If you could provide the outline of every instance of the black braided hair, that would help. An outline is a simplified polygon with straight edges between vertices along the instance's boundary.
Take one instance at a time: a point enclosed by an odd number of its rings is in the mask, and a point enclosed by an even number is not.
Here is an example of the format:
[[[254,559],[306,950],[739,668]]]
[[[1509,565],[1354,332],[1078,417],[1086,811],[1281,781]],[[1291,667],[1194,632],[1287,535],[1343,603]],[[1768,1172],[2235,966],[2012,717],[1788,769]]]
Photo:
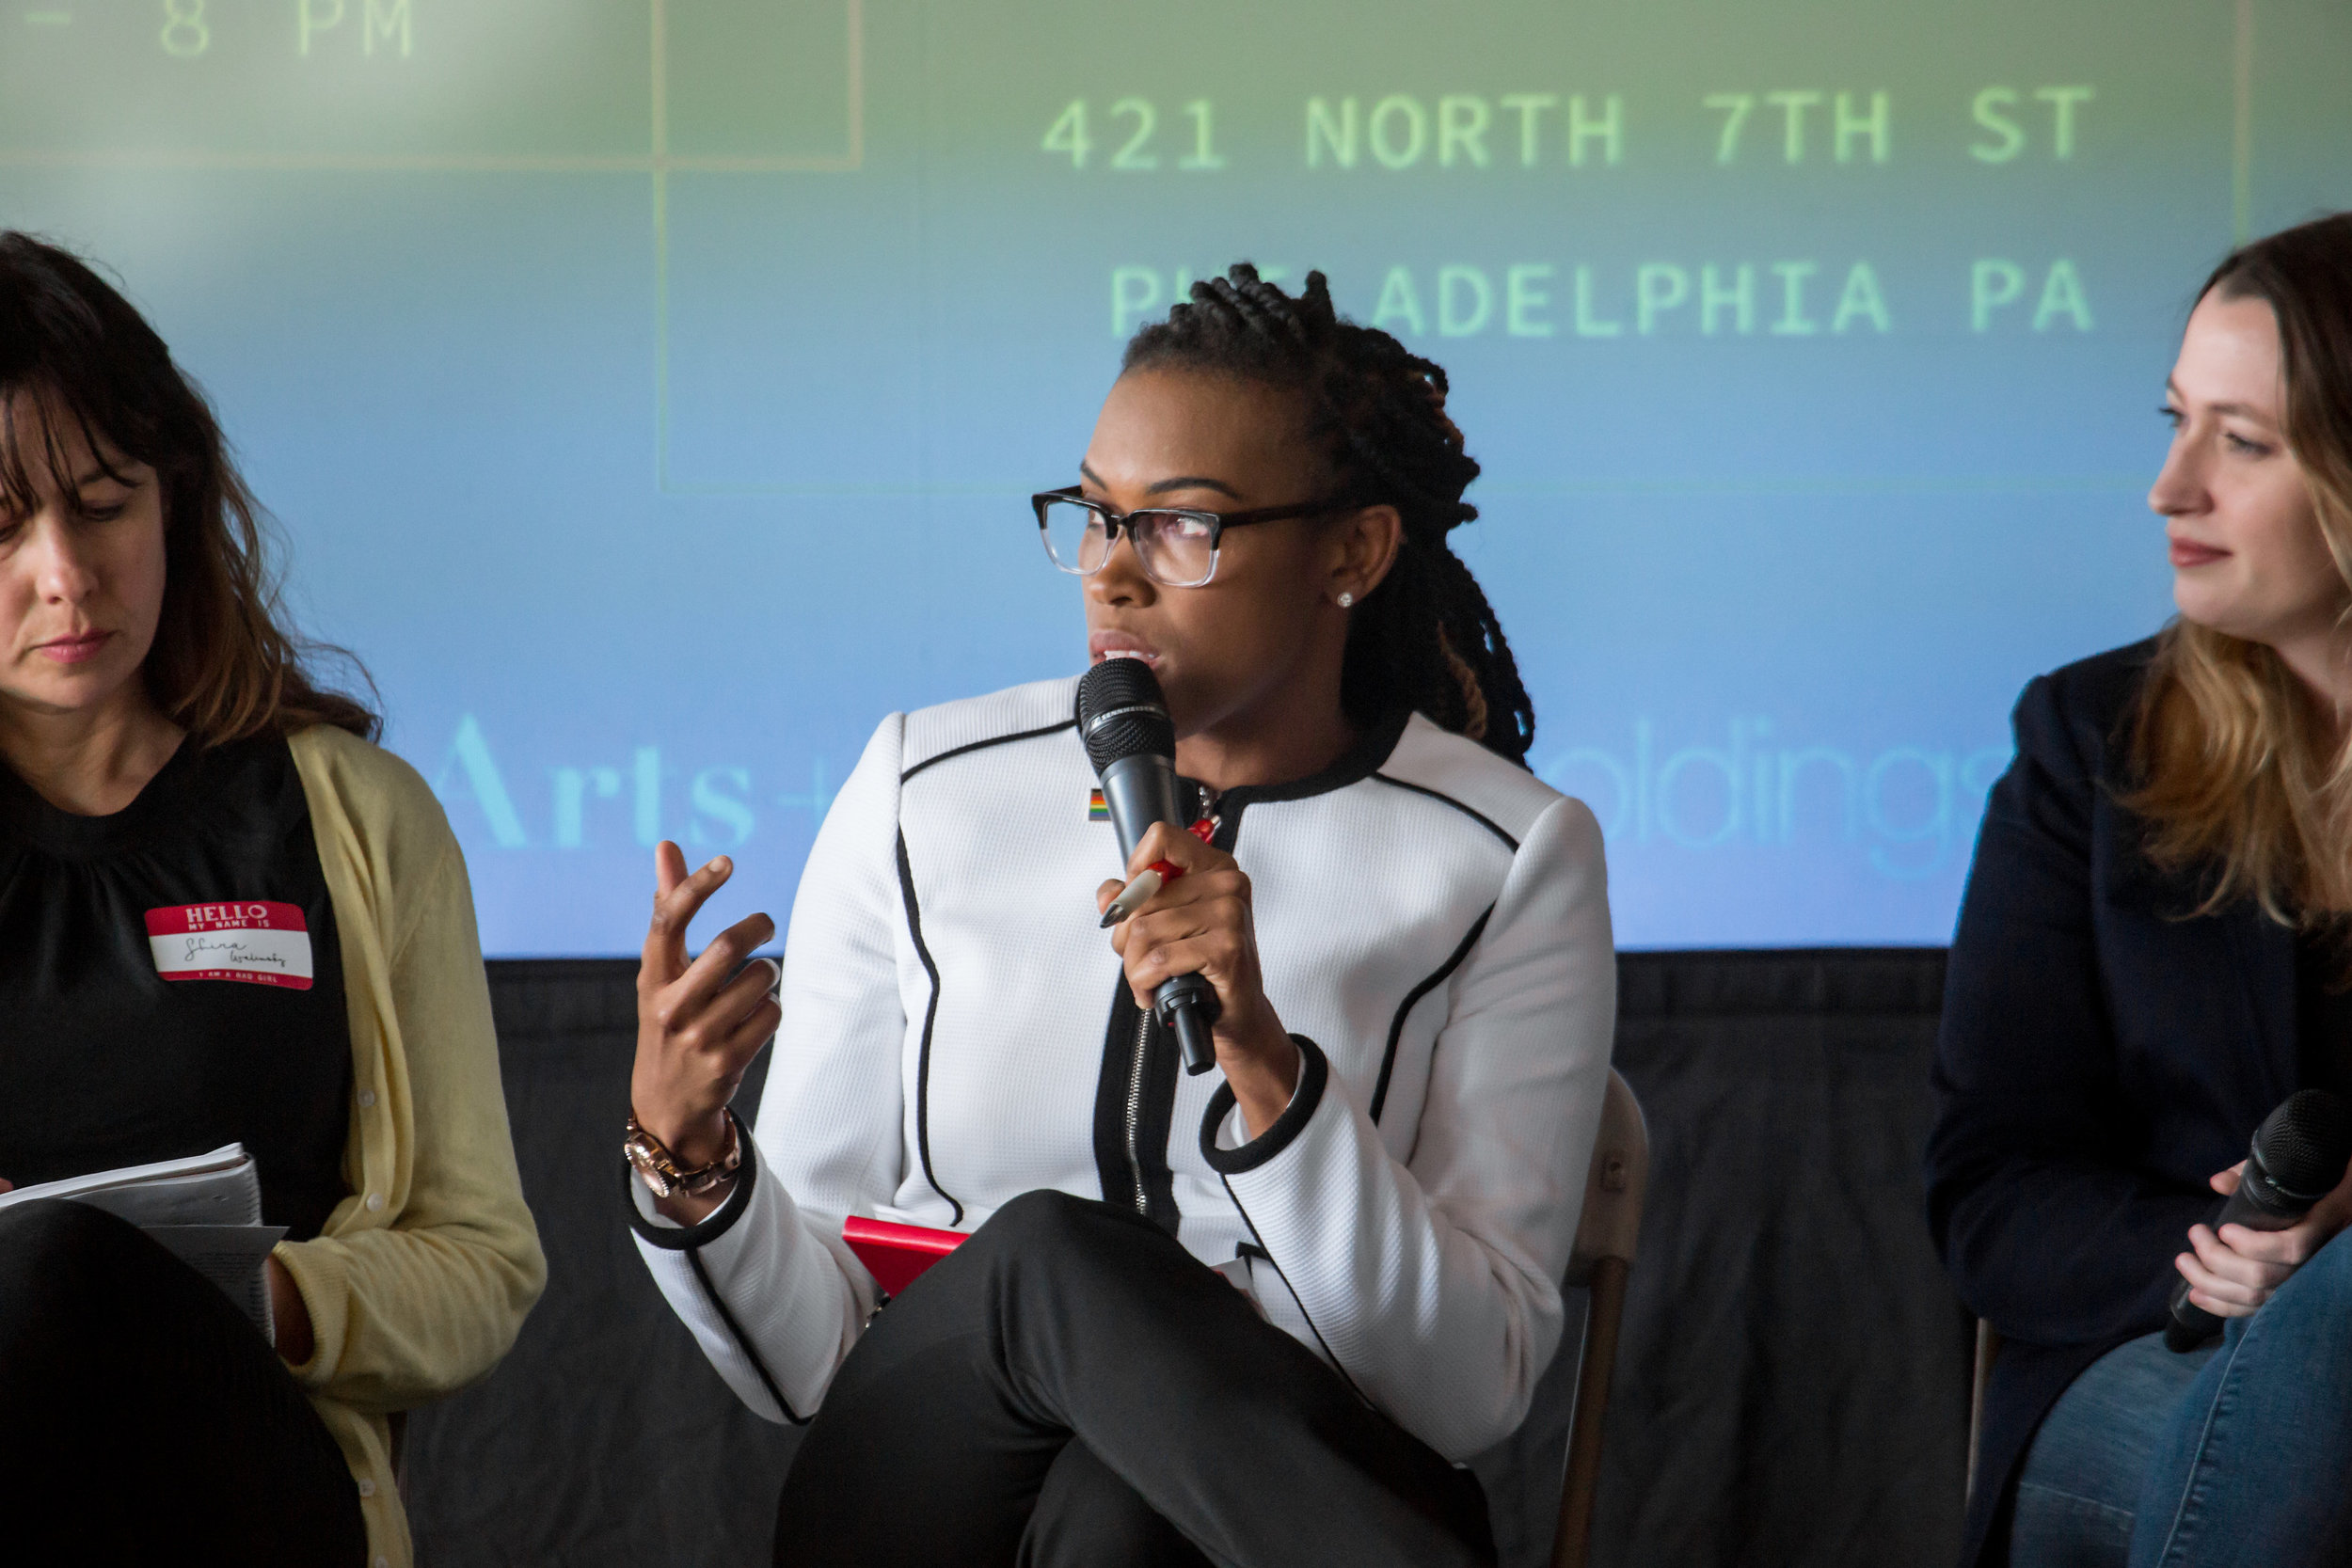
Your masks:
[[[1323,272],[1310,272],[1301,293],[1293,298],[1244,261],[1223,277],[1199,281],[1165,320],[1140,329],[1125,349],[1121,370],[1171,368],[1225,373],[1295,391],[1306,402],[1308,437],[1322,448],[1343,495],[1355,505],[1392,504],[1403,520],[1403,545],[1390,576],[1353,612],[1343,678],[1343,707],[1359,726],[1406,706],[1523,766],[1535,729],[1532,704],[1496,615],[1474,578],[1446,543],[1449,531],[1479,515],[1462,495],[1480,471],[1445,407],[1447,373],[1383,331],[1338,316]]]

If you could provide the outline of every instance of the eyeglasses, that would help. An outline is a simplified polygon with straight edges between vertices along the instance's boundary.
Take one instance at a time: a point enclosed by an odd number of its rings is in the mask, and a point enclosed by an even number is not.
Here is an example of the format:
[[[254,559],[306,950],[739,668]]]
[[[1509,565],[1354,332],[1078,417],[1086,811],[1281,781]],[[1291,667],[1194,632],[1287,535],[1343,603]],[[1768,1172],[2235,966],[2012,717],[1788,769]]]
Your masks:
[[[1099,573],[1113,553],[1119,532],[1126,531],[1146,576],[1161,586],[1185,588],[1206,585],[1215,576],[1223,531],[1230,528],[1324,515],[1343,509],[1346,502],[1334,499],[1225,514],[1191,509],[1140,509],[1124,515],[1083,496],[1078,485],[1032,496],[1043,544],[1051,559],[1061,571],[1083,577]]]

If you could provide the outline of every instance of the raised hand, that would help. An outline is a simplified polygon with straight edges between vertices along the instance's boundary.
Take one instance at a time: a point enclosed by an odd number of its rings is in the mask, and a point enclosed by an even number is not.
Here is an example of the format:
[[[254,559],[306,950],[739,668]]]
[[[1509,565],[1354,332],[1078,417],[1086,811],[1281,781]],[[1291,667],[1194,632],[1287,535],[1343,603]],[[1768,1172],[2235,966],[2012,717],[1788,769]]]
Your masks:
[[[638,1043],[631,1086],[631,1104],[641,1125],[667,1147],[682,1167],[697,1167],[722,1156],[728,1137],[724,1112],[753,1059],[777,1028],[782,1010],[771,994],[779,972],[767,960],[744,964],[754,951],[773,939],[776,925],[766,913],[755,913],[727,927],[690,962],[685,942],[690,924],[705,903],[733,875],[730,858],[719,856],[690,875],[678,846],[664,840],[656,850],[657,893],[637,983]],[[699,1219],[723,1195],[708,1195],[700,1201],[678,1196],[660,1204],[674,1218]]]

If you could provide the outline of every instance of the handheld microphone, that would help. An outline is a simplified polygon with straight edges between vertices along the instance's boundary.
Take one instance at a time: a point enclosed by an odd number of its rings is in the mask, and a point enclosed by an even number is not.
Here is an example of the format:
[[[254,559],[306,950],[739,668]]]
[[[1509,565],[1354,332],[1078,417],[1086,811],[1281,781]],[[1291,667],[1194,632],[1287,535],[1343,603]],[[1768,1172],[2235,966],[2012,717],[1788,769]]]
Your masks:
[[[1124,863],[1153,824],[1164,822],[1182,831],[1188,819],[1180,807],[1177,777],[1174,770],[1175,729],[1158,681],[1146,661],[1130,657],[1109,657],[1093,666],[1078,684],[1077,722],[1090,762],[1099,776]],[[1195,973],[1164,981],[1154,991],[1153,1017],[1176,1037],[1187,1073],[1198,1075],[1216,1065],[1211,1028],[1221,1009],[1213,986],[1204,975]]]
[[[2352,1106],[2327,1089],[2306,1089],[2288,1098],[2265,1118],[2254,1134],[2239,1188],[2230,1196],[2213,1227],[2236,1223],[2253,1230],[2274,1231],[2292,1227],[2342,1180],[2352,1158]],[[2190,1352],[2223,1329],[2222,1320],[2189,1302],[2189,1284],[2182,1279],[2172,1293],[2164,1343],[2173,1352]]]

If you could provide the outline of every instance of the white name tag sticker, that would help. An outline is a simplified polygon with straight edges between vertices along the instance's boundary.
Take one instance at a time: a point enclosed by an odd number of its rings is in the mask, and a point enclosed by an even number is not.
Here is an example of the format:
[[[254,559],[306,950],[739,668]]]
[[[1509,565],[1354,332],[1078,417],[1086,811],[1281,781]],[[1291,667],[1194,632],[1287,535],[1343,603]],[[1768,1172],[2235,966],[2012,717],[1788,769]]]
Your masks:
[[[229,980],[309,990],[313,978],[312,949],[301,908],[281,902],[242,900],[230,902],[151,909],[144,915],[151,952],[159,975],[169,981]]]

